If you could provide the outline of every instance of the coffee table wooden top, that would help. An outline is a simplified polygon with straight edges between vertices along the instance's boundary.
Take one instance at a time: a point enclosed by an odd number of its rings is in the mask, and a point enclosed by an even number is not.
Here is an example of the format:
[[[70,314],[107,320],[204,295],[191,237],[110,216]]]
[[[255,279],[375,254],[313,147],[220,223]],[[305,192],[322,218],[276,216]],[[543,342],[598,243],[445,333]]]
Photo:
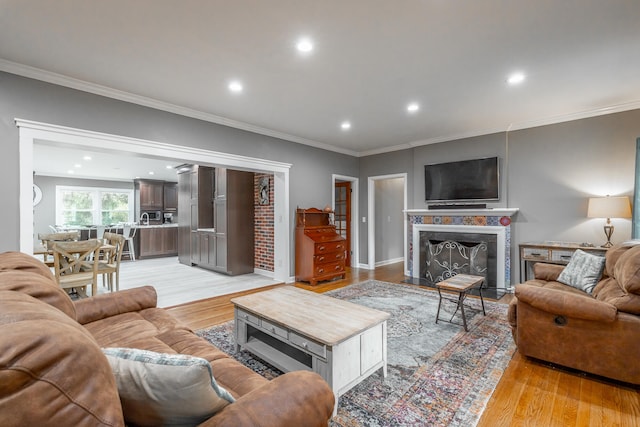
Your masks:
[[[235,298],[231,300],[234,305],[268,320],[278,323],[303,335],[329,346],[333,346],[388,319],[391,314],[342,300],[291,286],[284,286],[266,291]]]
[[[436,286],[442,289],[450,290],[452,291],[463,292],[468,290],[479,284],[484,280],[484,276],[479,276],[463,274],[457,274],[457,275],[437,283]]]

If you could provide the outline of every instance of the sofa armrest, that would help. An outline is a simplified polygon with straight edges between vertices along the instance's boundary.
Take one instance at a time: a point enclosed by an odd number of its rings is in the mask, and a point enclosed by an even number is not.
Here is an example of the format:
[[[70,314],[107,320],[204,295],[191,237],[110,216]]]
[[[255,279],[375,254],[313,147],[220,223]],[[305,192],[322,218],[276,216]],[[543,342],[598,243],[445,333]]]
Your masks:
[[[200,425],[208,427],[298,426],[313,427],[326,427],[332,415],[335,399],[333,392],[325,381],[317,374],[306,371],[294,371],[280,376],[261,387],[241,397],[208,420]]]
[[[534,272],[534,278],[547,281],[556,281],[562,271],[565,267],[565,265],[551,264],[543,263],[539,262],[534,264],[533,268]]]
[[[152,286],[145,286],[143,287],[135,288],[78,300],[74,302],[76,311],[77,321],[81,324],[85,324],[113,316],[129,312],[134,312],[149,308],[154,308],[157,304],[157,294],[155,290]]]
[[[533,307],[543,311],[572,318],[605,322],[612,322],[616,319],[617,313],[616,307],[611,304],[597,300],[585,294],[584,296],[556,289],[543,288],[525,284],[520,284],[515,286],[515,295],[519,302],[526,303]]]

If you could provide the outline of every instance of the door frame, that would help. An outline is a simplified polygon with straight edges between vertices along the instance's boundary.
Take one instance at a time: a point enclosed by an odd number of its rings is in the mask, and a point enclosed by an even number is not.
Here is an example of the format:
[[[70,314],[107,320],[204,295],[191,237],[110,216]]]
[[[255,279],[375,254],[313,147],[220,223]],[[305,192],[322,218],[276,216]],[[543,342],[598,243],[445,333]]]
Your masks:
[[[404,214],[407,209],[408,194],[407,185],[408,173],[399,173],[397,174],[392,174],[368,177],[368,257],[367,268],[371,270],[376,269],[375,256],[375,181],[390,179],[403,178],[403,255],[405,264],[404,269],[406,272],[408,268],[407,245],[407,231],[408,229],[407,218]]]
[[[290,284],[292,277],[290,273],[291,257],[290,217],[289,200],[291,164],[268,160],[152,141],[38,122],[16,118],[15,122],[19,129],[19,178],[20,194],[19,205],[20,223],[19,238],[21,252],[32,254],[34,241],[33,212],[33,155],[35,142],[56,145],[63,145],[96,150],[95,147],[109,147],[104,151],[150,156],[206,165],[228,167],[241,170],[274,173],[274,279]]]
[[[358,221],[359,215],[358,204],[359,196],[358,198],[359,178],[344,175],[332,174],[331,193],[331,197],[332,201],[331,205],[333,210],[335,210],[335,185],[337,181],[346,181],[351,182],[352,193],[351,198],[351,263],[350,267],[358,268],[359,258],[359,238]]]

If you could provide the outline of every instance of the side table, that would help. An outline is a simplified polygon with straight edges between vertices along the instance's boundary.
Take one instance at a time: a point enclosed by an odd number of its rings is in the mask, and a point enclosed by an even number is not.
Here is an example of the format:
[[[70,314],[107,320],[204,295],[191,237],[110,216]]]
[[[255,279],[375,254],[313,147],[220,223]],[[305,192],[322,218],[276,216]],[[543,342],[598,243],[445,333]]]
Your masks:
[[[468,331],[467,323],[464,308],[464,301],[470,290],[477,288],[479,291],[483,314],[486,316],[486,314],[482,292],[482,285],[484,281],[484,277],[464,274],[459,274],[435,284],[439,294],[439,303],[435,323],[438,323],[440,319],[439,315],[443,298],[442,290],[453,292],[458,294],[457,302],[457,306],[451,318],[447,322],[452,323],[453,318],[459,309],[461,312],[463,322],[464,330]]]

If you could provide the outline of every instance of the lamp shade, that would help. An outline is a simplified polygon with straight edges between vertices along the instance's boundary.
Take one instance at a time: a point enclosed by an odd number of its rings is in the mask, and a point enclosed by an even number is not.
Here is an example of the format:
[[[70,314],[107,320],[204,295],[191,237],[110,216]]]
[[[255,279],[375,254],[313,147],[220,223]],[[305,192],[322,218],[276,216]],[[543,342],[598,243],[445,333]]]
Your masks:
[[[631,218],[631,209],[629,197],[625,196],[620,196],[614,197],[608,196],[606,197],[601,197],[589,198],[587,217],[592,218]]]

